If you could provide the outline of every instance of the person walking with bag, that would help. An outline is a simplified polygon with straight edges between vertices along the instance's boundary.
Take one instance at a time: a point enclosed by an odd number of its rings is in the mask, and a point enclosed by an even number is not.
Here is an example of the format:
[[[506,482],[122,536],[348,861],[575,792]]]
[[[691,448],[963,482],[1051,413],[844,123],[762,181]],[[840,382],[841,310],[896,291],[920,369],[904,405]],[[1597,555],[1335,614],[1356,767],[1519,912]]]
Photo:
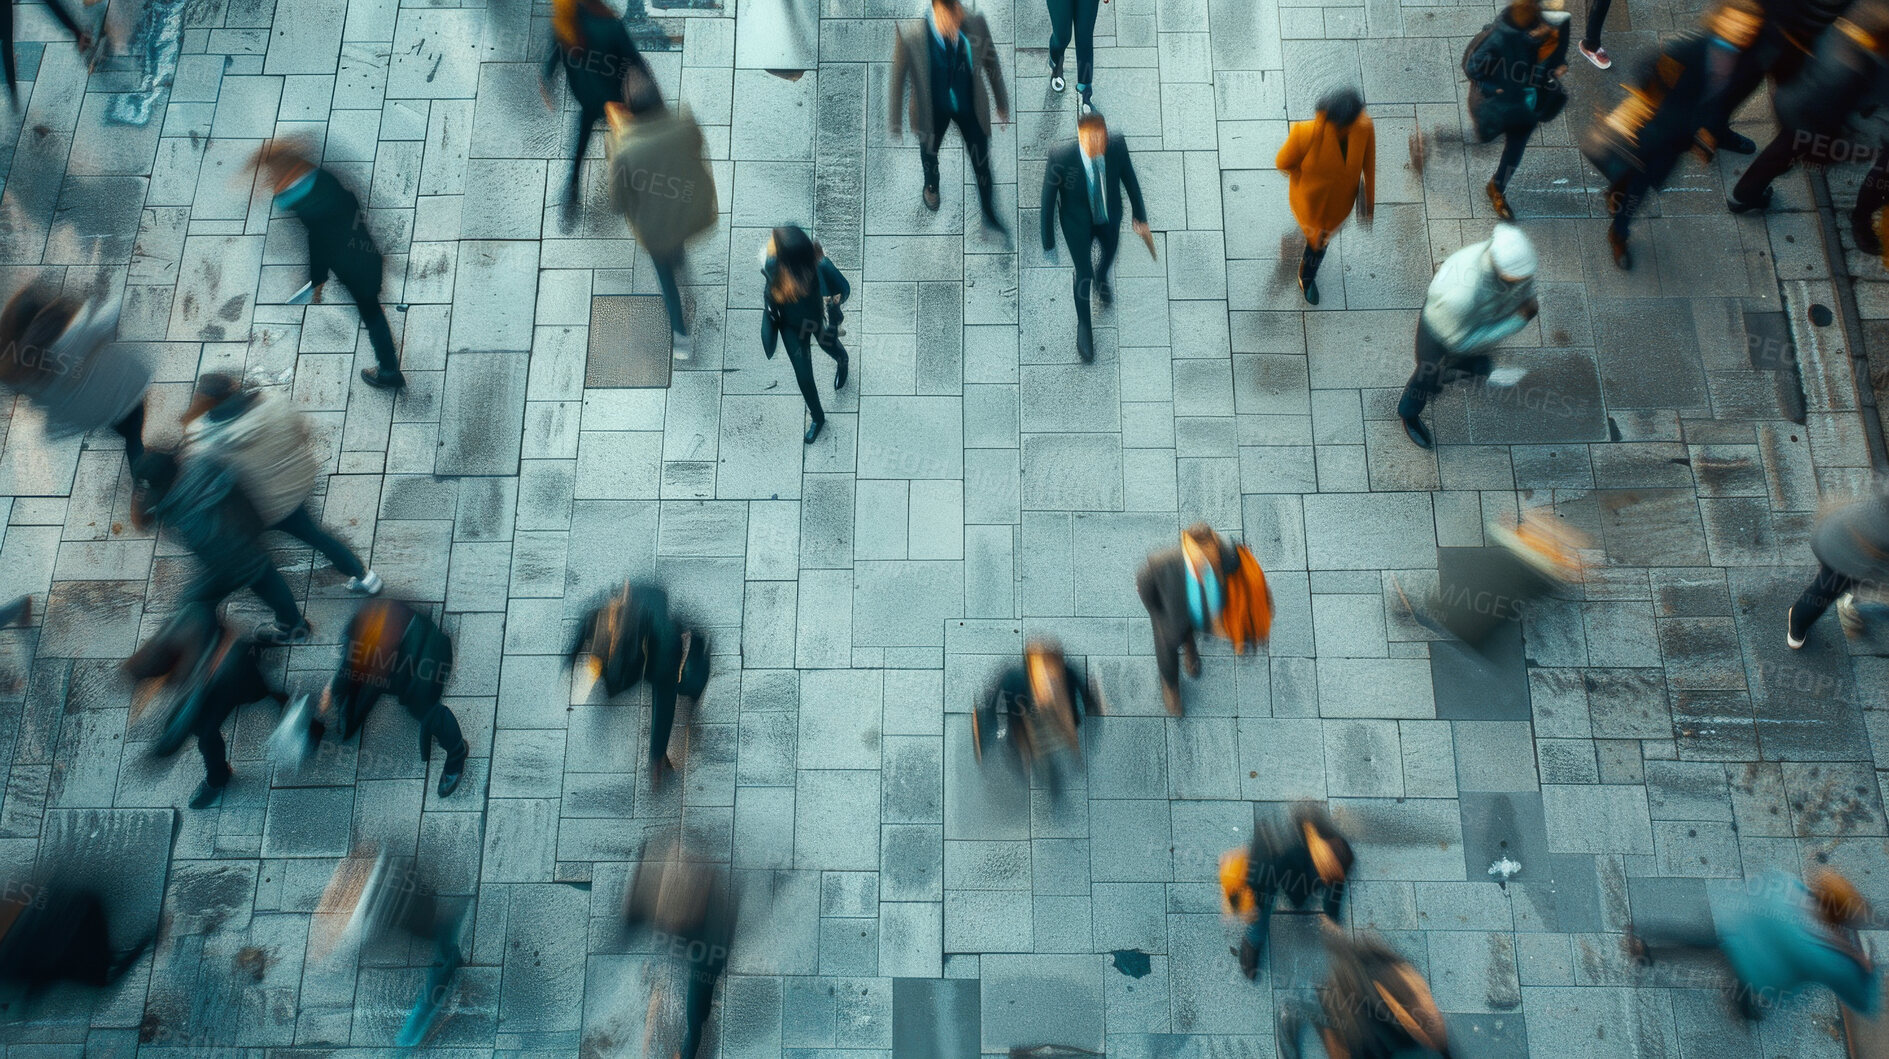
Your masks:
[[[1283,895],[1293,909],[1314,905],[1334,925],[1342,924],[1343,902],[1348,876],[1355,858],[1349,842],[1322,807],[1308,803],[1295,806],[1284,826],[1269,818],[1258,826],[1246,851],[1233,851],[1222,858],[1222,887],[1228,911],[1248,924],[1237,956],[1242,975],[1253,980],[1268,945],[1271,917],[1278,898]]]
[[[331,722],[341,725],[340,739],[345,742],[364,724],[367,714],[383,695],[393,694],[419,724],[419,749],[422,762],[428,761],[434,743],[447,753],[436,791],[441,798],[451,795],[461,781],[470,749],[455,715],[442,702],[445,685],[451,678],[454,656],[453,642],[430,617],[408,604],[391,600],[372,600],[364,604],[347,625],[341,664],[323,696],[320,717],[311,720],[306,734],[310,749],[319,743]]]
[[[691,342],[675,274],[683,268],[685,241],[715,227],[719,217],[715,181],[704,156],[704,140],[700,127],[686,111],[675,112],[666,107],[654,82],[634,74],[627,80],[628,102],[605,105],[610,127],[611,202],[614,209],[624,216],[644,251],[651,257],[672,331],[673,359],[690,360]]]
[[[1085,112],[1093,107],[1094,31],[1101,4],[1109,0],[1046,0],[1052,30],[1048,49],[1051,72],[1051,88],[1058,93],[1065,91],[1064,61],[1067,49],[1073,35],[1077,58],[1077,85],[1081,105]]]
[[[1219,535],[1206,523],[1195,524],[1182,533],[1179,546],[1152,554],[1136,575],[1137,594],[1150,617],[1165,707],[1174,717],[1184,714],[1178,681],[1183,660],[1189,677],[1197,679],[1202,671],[1195,636],[1198,631],[1226,637],[1238,652],[1267,640],[1272,618],[1271,596],[1264,575],[1248,548]]]
[[[1449,381],[1459,377],[1488,377],[1494,365],[1483,351],[1525,326],[1540,311],[1533,283],[1538,256],[1527,236],[1517,226],[1498,222],[1490,239],[1464,248],[1448,256],[1429,286],[1415,339],[1415,366],[1396,410],[1412,442],[1424,449],[1434,448],[1434,440],[1420,418],[1428,401]]]
[[[567,230],[574,222],[576,201],[581,181],[583,159],[596,124],[605,118],[606,103],[623,100],[625,83],[633,77],[654,83],[653,75],[631,39],[623,20],[601,0],[552,0],[553,47],[541,70],[541,94],[547,107],[555,109],[550,86],[558,68],[562,65],[571,94],[579,106],[575,146],[560,218]]]
[[[310,144],[279,140],[266,143],[251,162],[272,181],[276,205],[295,214],[306,228],[309,279],[291,299],[291,304],[321,303],[323,287],[332,273],[355,301],[377,361],[377,367],[361,370],[361,379],[374,388],[398,390],[406,386],[388,319],[379,300],[383,282],[384,262],[361,213],[360,200],[331,173],[315,164]]]
[[[1090,363],[1094,357],[1090,299],[1092,290],[1105,307],[1113,303],[1113,289],[1108,277],[1119,248],[1123,190],[1127,193],[1134,231],[1153,247],[1141,190],[1124,137],[1110,134],[1101,113],[1091,110],[1078,120],[1077,139],[1052,151],[1046,163],[1040,210],[1042,245],[1046,259],[1055,260],[1054,226],[1059,223],[1074,266],[1073,294],[1077,316],[1077,351],[1082,362]],[[1091,251],[1096,242],[1101,246],[1100,264],[1091,264]]]
[[[902,137],[902,115],[919,135],[924,178],[923,202],[933,212],[940,207],[940,168],[938,156],[943,137],[952,123],[957,124],[974,172],[985,225],[1007,238],[1008,230],[996,212],[989,142],[993,107],[998,123],[1008,122],[1008,100],[1000,60],[987,22],[980,13],[965,9],[959,0],[932,0],[927,18],[899,26],[892,61],[889,113],[891,137]],[[909,111],[904,98],[910,93]]]
[[[1484,189],[1497,216],[1506,221],[1515,220],[1505,192],[1536,126],[1558,115],[1567,98],[1559,79],[1566,73],[1566,13],[1558,13],[1555,21],[1544,16],[1539,0],[1510,0],[1503,13],[1476,36],[1465,51],[1462,68],[1470,83],[1468,107],[1479,143],[1487,143],[1499,136],[1506,138],[1498,168]]]
[[[1275,160],[1275,167],[1287,174],[1290,206],[1306,240],[1298,277],[1306,303],[1316,306],[1321,302],[1315,277],[1332,238],[1356,205],[1362,223],[1369,225],[1375,208],[1375,140],[1373,122],[1365,111],[1363,99],[1355,89],[1342,88],[1320,100],[1313,120],[1294,123]]]
[[[666,590],[655,584],[630,582],[620,587],[610,598],[588,612],[566,659],[574,669],[582,657],[589,656],[592,676],[603,683],[606,694],[612,698],[645,679],[651,686],[651,717],[649,730],[648,761],[652,788],[659,786],[666,771],[676,768],[669,754],[678,695],[697,700],[705,688],[709,673],[709,644],[705,633],[672,615]]]
[[[184,417],[184,458],[207,455],[219,460],[231,470],[266,529],[281,531],[318,550],[346,577],[348,590],[370,596],[379,592],[383,583],[346,544],[321,527],[306,506],[322,467],[314,455],[308,421],[282,394],[268,390],[244,390],[235,378],[217,372],[200,377],[191,405]]]
[[[822,246],[797,225],[775,227],[765,248],[762,272],[765,279],[763,326],[763,350],[771,360],[778,344],[784,346],[811,419],[803,440],[812,445],[823,428],[825,417],[812,371],[809,343],[813,339],[837,363],[834,390],[843,390],[849,375],[849,355],[839,341],[840,306],[850,295],[850,284],[823,252]]]

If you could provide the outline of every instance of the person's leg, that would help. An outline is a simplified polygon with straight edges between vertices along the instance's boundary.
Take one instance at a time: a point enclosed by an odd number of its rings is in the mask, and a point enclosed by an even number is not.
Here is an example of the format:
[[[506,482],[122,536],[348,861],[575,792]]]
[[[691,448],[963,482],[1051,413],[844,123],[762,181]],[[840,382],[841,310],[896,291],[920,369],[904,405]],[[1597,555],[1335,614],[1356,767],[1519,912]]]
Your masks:
[[[462,763],[469,755],[469,747],[454,713],[442,704],[434,706],[425,717],[426,735],[447,754],[446,769],[451,772],[456,763]]]
[[[1075,31],[1078,89],[1086,102],[1089,98],[1093,88],[1094,64],[1094,30],[1099,12],[1099,0],[1077,0],[1077,9],[1075,21]]]
[[[1120,244],[1120,227],[1104,225],[1093,230],[1101,248],[1100,257],[1096,267],[1095,282],[1097,293],[1105,305],[1113,302],[1113,291],[1110,275]]]
[[[973,170],[983,216],[987,224],[1001,231],[1008,230],[996,212],[994,200],[994,179],[991,166],[988,132],[980,126],[974,115],[960,113],[953,117],[960,131]]]
[[[1053,73],[1060,76],[1062,70],[1067,48],[1072,36],[1077,0],[1046,0],[1051,28],[1051,35],[1048,48],[1049,60]],[[1078,77],[1082,68],[1082,50],[1078,48]]]
[[[935,109],[931,117],[931,127],[926,130],[914,130],[920,132],[920,147],[926,205],[935,211],[938,207],[941,176],[939,158],[940,145],[951,120],[947,112]]]
[[[1530,128],[1526,130],[1510,131],[1505,134],[1504,148],[1494,175],[1491,181],[1498,193],[1505,193],[1508,185],[1524,154],[1525,149],[1534,129]]]
[[[783,330],[780,337],[790,363],[793,368],[797,383],[813,422],[817,424],[824,423],[825,417],[811,368],[810,355],[806,340],[797,331]]]
[[[368,570],[357,555],[343,542],[328,532],[316,522],[304,505],[280,521],[272,528],[283,532],[309,545],[329,559],[336,569],[350,578],[364,578]]]
[[[217,726],[207,726],[196,733],[197,745],[205,766],[205,786],[214,789],[219,789],[227,785],[233,774],[228,762],[226,744]]]
[[[1611,4],[1611,0],[1591,0],[1584,33],[1580,43],[1590,50],[1597,50],[1601,45],[1601,36],[1605,21]]]
[[[1179,674],[1178,655],[1179,645],[1167,636],[1164,622],[1165,607],[1152,578],[1144,575],[1137,575],[1136,585],[1138,594],[1150,618],[1157,664],[1164,693],[1171,704],[1179,701]]]
[[[1856,587],[1857,581],[1820,563],[1817,574],[1789,610],[1789,632],[1792,639],[1801,643],[1812,625],[1838,597]]]
[[[397,379],[402,377],[400,362],[388,319],[380,302],[380,277],[376,274],[371,283],[360,277],[345,275],[340,277],[344,286],[356,303],[361,318],[366,329],[382,378]]]
[[[1094,355],[1091,307],[1091,294],[1095,287],[1092,259],[1091,237],[1078,240],[1066,240],[1074,264],[1072,285],[1077,327],[1077,346],[1079,357],[1084,362],[1092,361]]]
[[[1415,420],[1420,416],[1429,399],[1433,398],[1441,389],[1441,367],[1445,352],[1434,339],[1420,320],[1416,339],[1414,371],[1407,383],[1397,409],[1398,416],[1406,421]]]
[[[567,189],[567,200],[575,200],[581,184],[583,160],[596,123],[604,117],[601,105],[594,107],[586,103],[580,103],[576,141]]]
[[[128,462],[134,467],[142,457],[145,451],[142,439],[146,408],[145,401],[141,399],[133,409],[118,421],[112,424],[112,430],[123,438]]]
[[[12,5],[9,1],[0,12],[0,58],[4,61],[5,75],[8,90],[16,107],[18,103],[17,80],[17,61],[15,51],[15,31]]]
[[[274,612],[277,623],[286,631],[291,632],[306,625],[302,613],[290,589],[279,570],[271,562],[265,564],[264,569],[252,581],[248,587]]]
[[[652,260],[672,332],[679,335],[687,335],[689,331],[685,318],[680,294],[676,279],[676,272],[683,264],[683,254],[678,250],[674,255]]]
[[[679,1059],[694,1059],[703,1035],[703,1029],[712,1011],[712,997],[719,973],[702,961],[691,959],[689,963],[684,1016],[684,1037],[678,1053]]]
[[[674,724],[676,695],[672,686],[665,689],[652,684],[652,702],[648,744],[648,760],[653,772],[665,762]]]
[[[1255,976],[1259,962],[1266,950],[1269,938],[1269,921],[1276,902],[1278,875],[1276,863],[1257,866],[1251,877],[1255,894],[1255,917],[1246,930],[1239,953],[1241,971],[1250,979]]]
[[[1743,207],[1749,208],[1763,205],[1768,195],[1770,185],[1790,168],[1801,154],[1803,137],[1798,130],[1787,127],[1780,129],[1778,133],[1752,161],[1735,185],[1730,196],[1730,204],[1735,211]]]
[[[91,35],[81,27],[73,15],[57,0],[46,0],[46,5],[55,19],[70,33],[74,36],[75,40],[83,47],[90,41]]]
[[[0,607],[0,629],[4,629],[18,621],[26,619],[30,614],[32,600],[30,595],[24,595]]]

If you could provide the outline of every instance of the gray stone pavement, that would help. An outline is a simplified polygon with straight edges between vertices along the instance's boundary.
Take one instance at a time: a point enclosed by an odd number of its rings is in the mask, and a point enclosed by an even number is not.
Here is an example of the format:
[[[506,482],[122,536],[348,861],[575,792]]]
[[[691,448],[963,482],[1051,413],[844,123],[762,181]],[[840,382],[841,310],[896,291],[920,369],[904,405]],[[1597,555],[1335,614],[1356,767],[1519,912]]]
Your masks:
[[[104,124],[106,100],[136,81],[122,59],[88,72],[39,5],[20,7],[23,106],[5,126],[2,277],[123,295],[122,332],[158,369],[149,433],[166,443],[197,372],[230,369],[287,390],[316,423],[329,461],[318,508],[403,597],[434,606],[459,647],[450,700],[475,749],[461,792],[437,799],[403,710],[383,705],[360,740],[299,770],[271,770],[263,750],[276,710],[251,707],[233,723],[237,781],[218,809],[181,810],[200,773],[194,753],[157,763],[116,663],[169,612],[189,571],[179,547],[133,530],[117,438],[49,444],[23,404],[0,418],[0,596],[42,595],[36,626],[0,633],[1,857],[27,866],[98,811],[147,836],[153,808],[179,807],[160,943],[123,985],[94,1002],[65,997],[0,1030],[9,1054],[386,1054],[427,962],[419,947],[334,966],[317,959],[321,887],[356,843],[419,857],[473,907],[460,986],[432,1043],[444,1052],[606,1056],[639,1048],[647,954],[619,942],[612,921],[642,837],[681,823],[743,886],[742,921],[711,1040],[728,1056],[950,1054],[1051,1042],[1127,1056],[1272,1056],[1275,1005],[1317,966],[1312,921],[1283,915],[1259,985],[1238,978],[1214,881],[1217,858],[1293,799],[1324,798],[1360,842],[1351,922],[1381,932],[1426,971],[1464,1057],[1839,1056],[1844,1048],[1827,993],[1742,1030],[1700,980],[1636,974],[1619,953],[1629,920],[1688,920],[1764,870],[1833,863],[1889,903],[1889,848],[1875,752],[1885,649],[1822,625],[1801,654],[1783,648],[1783,610],[1809,572],[1806,536],[1821,501],[1856,493],[1870,472],[1847,366],[1802,358],[1807,422],[1787,421],[1781,335],[1817,345],[1807,307],[1832,295],[1805,183],[1789,177],[1770,217],[1729,217],[1721,198],[1741,159],[1687,165],[1640,226],[1637,271],[1609,265],[1596,183],[1573,145],[1579,126],[1686,12],[1633,0],[1613,8],[1614,72],[1573,69],[1574,103],[1529,152],[1510,197],[1542,251],[1542,316],[1500,353],[1531,374],[1515,391],[1451,392],[1436,403],[1437,453],[1410,447],[1392,414],[1424,288],[1437,261],[1486,233],[1493,148],[1464,146],[1460,51],[1491,5],[1114,0],[1098,22],[1098,101],[1135,151],[1160,258],[1125,244],[1116,306],[1098,317],[1098,363],[1076,363],[1064,265],[1033,249],[1043,155],[1073,131],[1075,98],[1049,92],[1036,0],[982,2],[1001,43],[1016,111],[995,137],[999,193],[1022,253],[980,233],[962,149],[948,148],[943,211],[922,209],[916,141],[886,136],[887,57],[904,0],[825,0],[816,69],[792,79],[738,63],[734,0],[651,11],[681,43],[649,61],[706,128],[725,217],[689,258],[697,353],[665,391],[584,388],[591,296],[657,290],[617,219],[593,205],[568,234],[556,222],[574,108],[546,114],[533,85],[548,42],[548,6],[198,0],[167,110],[144,130]],[[644,700],[577,701],[558,655],[593,595],[626,575],[657,575],[712,632],[718,672],[688,722],[681,781],[652,796],[642,761]],[[412,387],[395,400],[355,380],[371,357],[350,305],[294,306],[302,232],[253,188],[242,164],[266,136],[307,132],[368,204]],[[1210,651],[1184,720],[1164,716],[1132,569],[1196,519],[1254,543],[1282,612],[1267,656]],[[1113,707],[1080,787],[1064,801],[992,788],[974,765],[966,711],[989,674],[1036,633],[1056,634],[1101,677]],[[1411,618],[1440,566],[1486,544],[1485,521],[1548,506],[1595,538],[1597,567],[1585,587],[1531,609],[1522,631],[1478,666]],[[768,226],[809,223],[853,282],[854,380],[812,448],[787,365],[759,356],[757,253]],[[1324,268],[1325,306],[1306,312],[1291,281],[1298,243],[1272,153],[1326,87],[1361,83],[1381,136],[1377,225],[1346,228]],[[352,602],[327,564],[288,546],[277,554],[317,625],[316,643],[271,656],[296,690],[324,681]],[[1500,854],[1524,864],[1505,889],[1484,870]],[[1403,146],[1420,129],[1433,146],[1420,176]],[[907,1050],[937,1022],[953,1047]]]

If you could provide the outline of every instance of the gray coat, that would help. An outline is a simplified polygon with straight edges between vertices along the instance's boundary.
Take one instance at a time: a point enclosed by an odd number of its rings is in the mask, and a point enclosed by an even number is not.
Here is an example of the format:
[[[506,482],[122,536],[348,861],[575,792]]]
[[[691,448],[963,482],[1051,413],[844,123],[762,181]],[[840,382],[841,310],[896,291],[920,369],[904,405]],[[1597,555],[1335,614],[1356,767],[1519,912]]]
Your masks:
[[[1814,532],[1811,543],[1813,553],[1820,562],[1843,575],[1880,586],[1889,579],[1889,495],[1880,494],[1837,510],[1821,520]]]
[[[86,303],[40,361],[46,370],[36,373],[18,391],[45,415],[47,436],[55,439],[83,434],[120,422],[138,406],[150,386],[152,371],[140,358],[112,344],[118,316],[118,303],[102,305],[95,301]]]

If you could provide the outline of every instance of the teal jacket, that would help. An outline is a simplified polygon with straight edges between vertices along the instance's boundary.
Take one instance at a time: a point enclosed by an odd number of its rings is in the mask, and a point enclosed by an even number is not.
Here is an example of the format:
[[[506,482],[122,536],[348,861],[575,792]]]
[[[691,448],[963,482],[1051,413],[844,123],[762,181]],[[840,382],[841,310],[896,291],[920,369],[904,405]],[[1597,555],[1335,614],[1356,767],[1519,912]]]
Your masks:
[[[1817,916],[1815,899],[1799,880],[1773,871],[1758,881],[1758,891],[1718,918],[1721,947],[1741,984],[1756,992],[1759,1002],[1773,1001],[1808,984],[1829,986],[1843,1003],[1864,1016],[1874,1016],[1880,1005],[1882,990],[1879,972],[1865,962],[1853,936],[1831,930]]]

